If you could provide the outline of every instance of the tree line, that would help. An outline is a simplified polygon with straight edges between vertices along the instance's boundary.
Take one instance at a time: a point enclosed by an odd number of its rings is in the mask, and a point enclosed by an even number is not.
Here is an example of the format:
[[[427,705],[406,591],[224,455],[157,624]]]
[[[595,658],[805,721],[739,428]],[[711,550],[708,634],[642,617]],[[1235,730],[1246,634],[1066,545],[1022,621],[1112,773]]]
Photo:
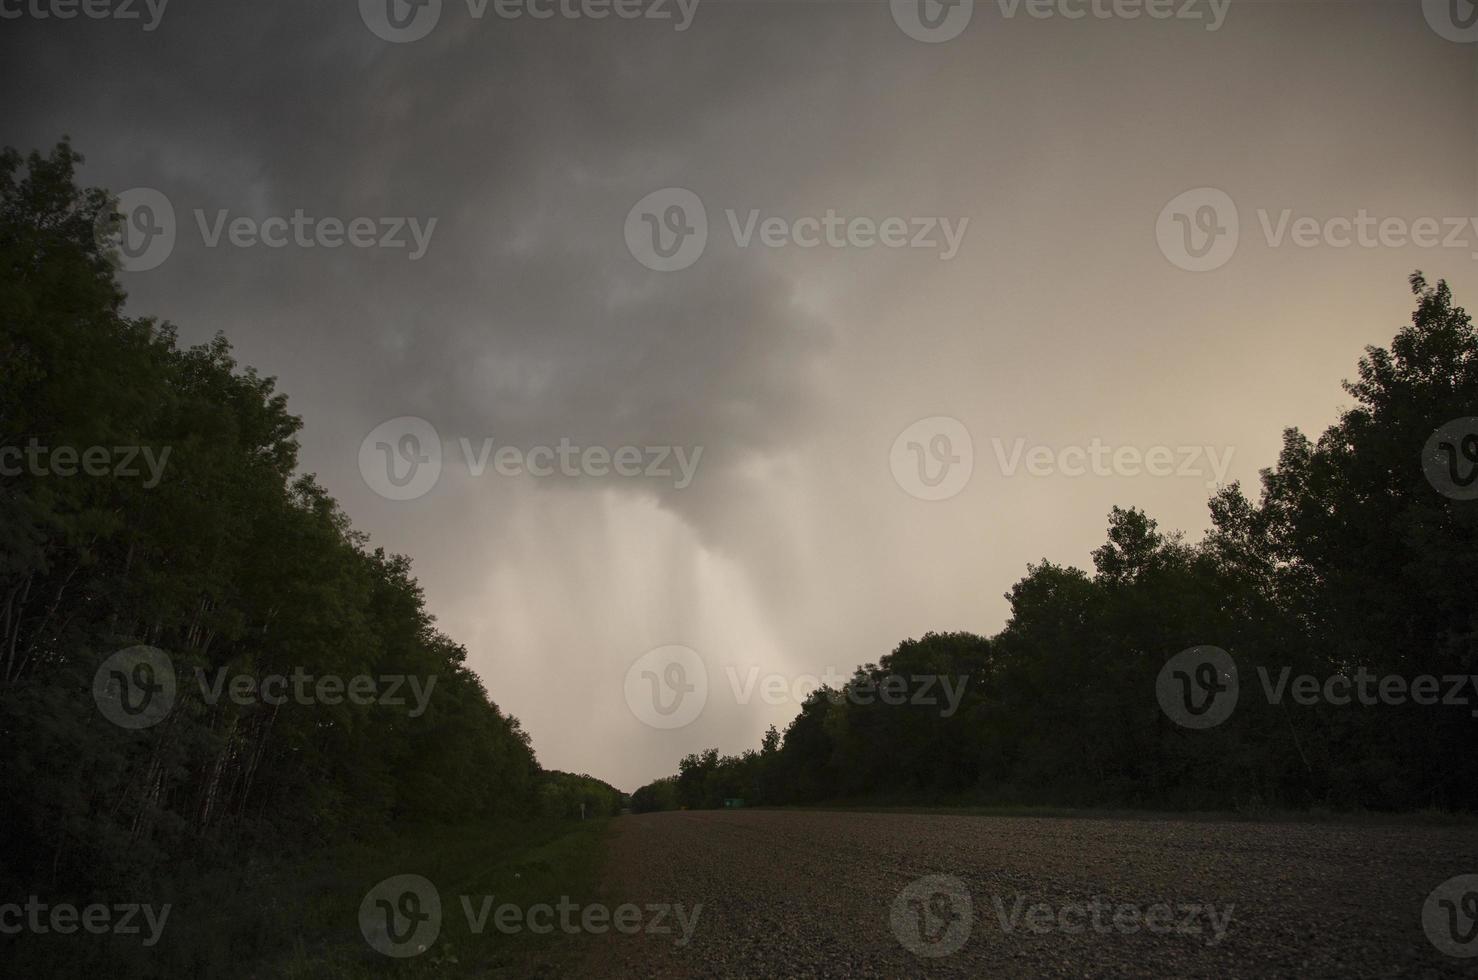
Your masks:
[[[1387,348],[1368,347],[1344,390],[1353,402],[1316,441],[1288,428],[1277,464],[1263,471],[1256,501],[1234,483],[1209,499],[1211,528],[1199,542],[1162,529],[1140,509],[1115,507],[1090,571],[1043,560],[1011,587],[1009,620],[996,636],[930,632],[861,667],[841,691],[822,689],[809,697],[783,734],[771,727],[758,749],[723,757],[716,748],[684,757],[676,774],[642,787],[631,797],[634,810],[715,807],[734,797],[750,803],[794,804],[855,799],[1203,809],[1332,808],[1473,810],[1478,807],[1478,643],[1478,335],[1444,281],[1431,286],[1419,271],[1410,278],[1416,311]],[[1202,644],[1224,649],[1237,666],[1238,696],[1227,720],[1201,730],[1178,725],[1159,704],[1156,685],[1169,657]],[[951,715],[935,706],[848,697],[847,688],[925,673],[968,677],[964,699]],[[1394,677],[1392,697],[1381,695],[1378,680]],[[1365,698],[1346,696],[1364,677]],[[1314,677],[1313,687],[1283,678]]]
[[[170,324],[127,315],[107,234],[119,221],[108,193],[76,186],[77,153],[65,141],[48,154],[0,153],[0,447],[11,447],[0,468],[0,745],[0,890],[7,894],[151,894],[192,867],[214,867],[417,826],[512,818],[614,814],[622,803],[617,790],[591,777],[542,771],[520,721],[499,709],[467,662],[466,650],[437,629],[407,558],[372,548],[321,485],[297,471],[299,421],[270,379],[237,364],[225,338],[183,348]],[[116,724],[102,711],[97,682],[114,652],[142,646],[165,651],[178,683],[169,713],[147,728]],[[417,678],[425,703],[405,699],[232,697],[194,679],[232,677]],[[142,479],[116,463],[121,455],[161,461],[156,480]],[[79,459],[91,459],[103,475],[79,472]]]

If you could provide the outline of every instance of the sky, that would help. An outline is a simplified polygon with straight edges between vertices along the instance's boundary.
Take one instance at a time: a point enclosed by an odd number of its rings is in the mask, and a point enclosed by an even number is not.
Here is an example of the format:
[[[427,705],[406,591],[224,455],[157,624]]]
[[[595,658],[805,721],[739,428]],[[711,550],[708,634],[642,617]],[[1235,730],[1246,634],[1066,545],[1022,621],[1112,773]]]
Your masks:
[[[1039,560],[1089,567],[1112,506],[1136,506],[1195,540],[1208,526],[1206,499],[1219,482],[1254,488],[1290,425],[1315,434],[1336,419],[1363,346],[1386,343],[1411,315],[1410,272],[1449,280],[1460,304],[1478,299],[1478,10],[1467,0],[1305,2],[1268,0],[1016,0],[848,2],[733,0],[323,0],[310,4],[110,0],[0,0],[1,142],[28,151],[69,136],[86,158],[82,182],[115,190],[129,225],[122,276],[130,313],[170,320],[188,344],[225,332],[242,362],[274,377],[304,421],[301,458],[375,544],[410,556],[441,629],[463,644],[494,701],[523,721],[544,766],[594,774],[630,792],[705,747],[738,753],[792,718],[805,691],[932,629],[995,634],[1010,615],[1004,593]]]

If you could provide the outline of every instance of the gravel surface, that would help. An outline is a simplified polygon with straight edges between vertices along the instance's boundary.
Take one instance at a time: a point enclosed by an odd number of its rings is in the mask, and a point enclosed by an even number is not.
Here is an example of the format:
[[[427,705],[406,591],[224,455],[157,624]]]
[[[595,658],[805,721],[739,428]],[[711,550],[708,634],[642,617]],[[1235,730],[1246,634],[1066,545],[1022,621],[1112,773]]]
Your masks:
[[[967,815],[740,810],[666,813],[623,817],[614,821],[605,897],[610,902],[681,904],[687,917],[702,903],[690,941],[685,946],[674,914],[672,933],[606,934],[593,942],[582,976],[851,977],[942,976],[997,977],[1478,977],[1478,960],[1440,953],[1424,928],[1424,910],[1446,912],[1428,897],[1453,876],[1478,873],[1478,828],[1086,818],[1010,818]],[[1478,954],[1478,937],[1462,949]],[[1458,917],[1460,939],[1469,920]]]

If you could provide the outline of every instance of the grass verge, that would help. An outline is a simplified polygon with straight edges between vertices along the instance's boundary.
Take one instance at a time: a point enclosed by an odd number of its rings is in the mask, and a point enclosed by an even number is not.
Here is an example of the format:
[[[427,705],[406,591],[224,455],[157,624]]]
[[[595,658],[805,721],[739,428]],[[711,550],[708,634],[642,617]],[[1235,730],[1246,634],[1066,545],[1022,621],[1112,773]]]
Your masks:
[[[504,822],[414,830],[390,838],[347,842],[306,858],[262,861],[227,871],[196,873],[180,867],[167,887],[152,888],[148,903],[171,906],[156,943],[146,947],[139,936],[42,933],[5,938],[9,975],[93,975],[113,978],[192,977],[298,978],[320,980],[444,977],[536,977],[565,975],[584,949],[584,935],[498,930],[490,914],[480,929],[468,921],[462,896],[476,914],[490,895],[492,909],[509,902],[523,910],[540,903],[555,904],[563,897],[581,904],[595,900],[609,819]],[[367,893],[381,880],[404,873],[423,876],[435,886],[441,903],[440,931],[420,954],[396,959],[373,950],[360,930],[359,913]]]

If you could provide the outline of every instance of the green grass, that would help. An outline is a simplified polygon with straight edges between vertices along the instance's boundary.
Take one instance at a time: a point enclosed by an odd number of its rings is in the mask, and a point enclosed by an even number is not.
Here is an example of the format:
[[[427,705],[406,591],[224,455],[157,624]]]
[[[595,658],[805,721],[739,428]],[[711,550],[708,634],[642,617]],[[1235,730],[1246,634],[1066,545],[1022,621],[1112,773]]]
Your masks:
[[[507,902],[525,909],[537,903],[555,903],[564,895],[577,902],[591,901],[596,891],[607,820],[581,822],[510,823],[413,834],[383,845],[349,847],[276,877],[281,905],[287,912],[281,947],[250,975],[298,978],[420,977],[552,974],[578,954],[579,937],[562,934],[502,933],[488,923],[480,933],[472,932],[459,897],[466,895],[476,910],[489,895],[495,908]],[[441,934],[425,953],[405,959],[391,959],[371,949],[358,929],[358,910],[365,893],[377,882],[394,874],[420,874],[435,884],[442,901]]]
[[[568,975],[585,949],[586,935],[498,931],[490,918],[478,934],[469,925],[459,896],[468,895],[475,911],[489,895],[493,906],[555,904],[564,896],[582,905],[596,901],[609,819],[514,821],[408,831],[394,837],[345,842],[306,858],[261,859],[246,867],[205,871],[182,861],[163,882],[127,899],[171,907],[157,945],[145,948],[138,937],[42,934],[0,937],[0,961],[9,961],[0,974],[37,976],[67,975],[118,978],[184,977],[309,978],[535,977]],[[442,900],[441,933],[424,953],[402,960],[374,951],[359,930],[359,910],[368,890],[387,877],[413,873],[431,880]]]

